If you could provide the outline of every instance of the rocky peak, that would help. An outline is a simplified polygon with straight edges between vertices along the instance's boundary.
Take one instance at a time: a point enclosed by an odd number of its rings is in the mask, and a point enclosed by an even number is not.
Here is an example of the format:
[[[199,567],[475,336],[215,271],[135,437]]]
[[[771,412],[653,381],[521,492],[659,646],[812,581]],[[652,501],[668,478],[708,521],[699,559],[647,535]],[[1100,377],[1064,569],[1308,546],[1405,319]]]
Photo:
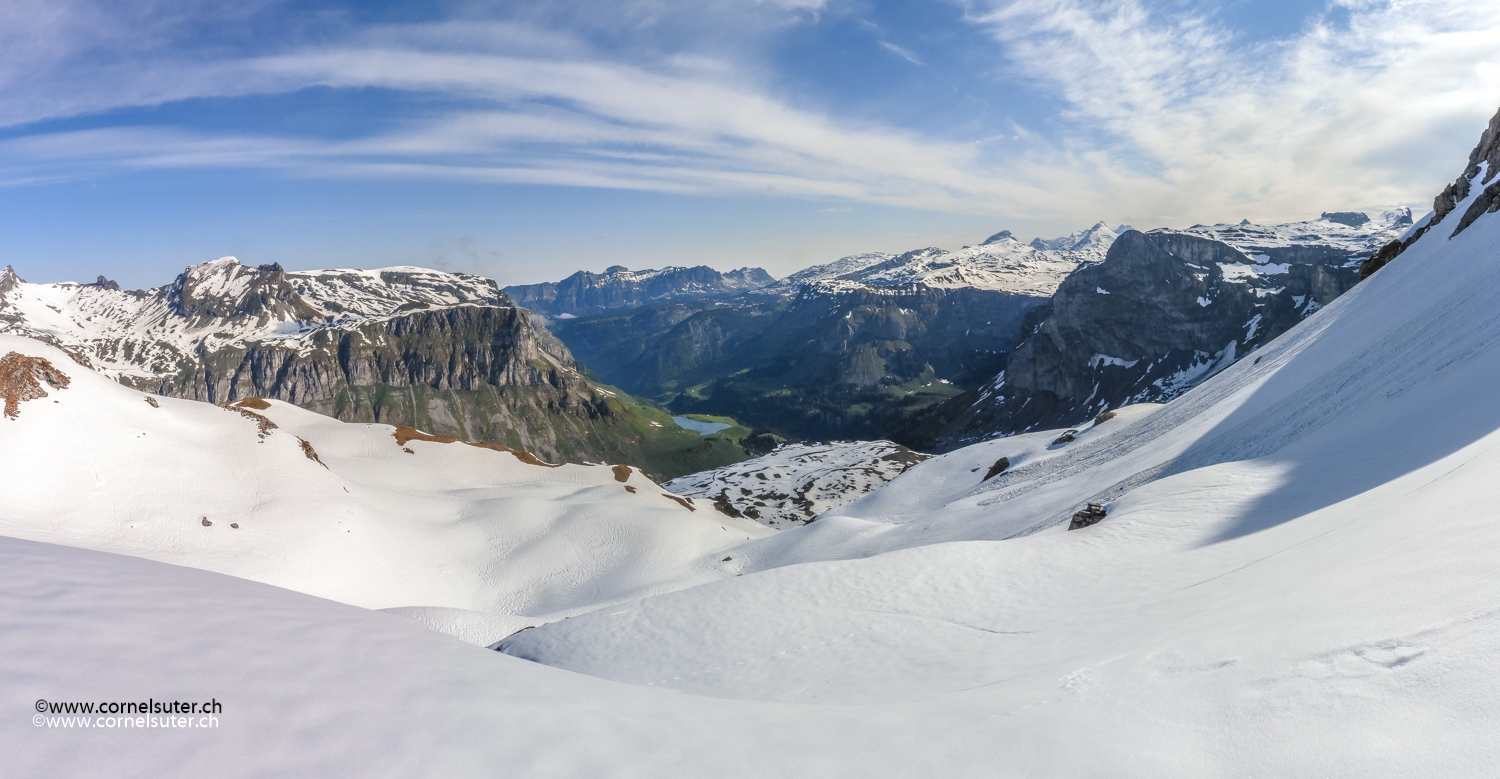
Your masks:
[[[1013,234],[1008,230],[1004,230],[992,235],[980,244],[983,245],[989,245],[1003,241],[1015,241]]]
[[[108,279],[101,274],[97,276],[97,280],[93,284],[87,285],[117,292],[122,291],[118,283]]]
[[[7,293],[26,282],[17,275],[12,266],[7,265],[4,269],[0,269],[0,295]]]
[[[1132,228],[1128,224],[1113,228],[1100,220],[1088,229],[1057,238],[1051,239],[1035,238],[1029,245],[1037,250],[1068,251],[1078,251],[1093,247],[1104,249],[1120,234]]]
[[[297,293],[279,264],[262,265],[252,269],[243,265],[235,257],[226,257],[188,267],[177,279],[168,292],[168,304],[173,313],[189,319],[208,320],[245,319],[254,318],[263,324],[270,321],[310,321],[322,318],[324,314],[306,303]]]
[[[761,267],[744,267],[723,273],[725,282],[741,286],[748,289],[757,289],[775,283],[776,279]]]
[[[1379,222],[1384,225],[1390,228],[1394,228],[1406,226],[1411,226],[1414,222],[1410,208],[1404,207],[1400,207],[1387,210],[1380,215]]]

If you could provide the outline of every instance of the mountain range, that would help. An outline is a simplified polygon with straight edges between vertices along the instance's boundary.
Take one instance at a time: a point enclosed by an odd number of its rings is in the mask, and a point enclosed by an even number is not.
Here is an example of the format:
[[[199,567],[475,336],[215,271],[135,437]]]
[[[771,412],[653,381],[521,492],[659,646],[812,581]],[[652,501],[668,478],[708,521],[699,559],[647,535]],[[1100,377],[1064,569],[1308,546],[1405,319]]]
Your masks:
[[[492,279],[407,267],[286,272],[278,265],[246,266],[228,257],[188,267],[173,283],[146,291],[126,291],[102,276],[95,283],[28,284],[10,266],[0,272],[0,332],[31,337],[56,346],[122,384],[156,394],[222,404],[248,398],[275,398],[343,420],[401,424],[470,441],[486,441],[528,451],[555,462],[630,461],[667,477],[744,459],[748,454],[733,440],[683,430],[662,410],[604,386],[585,373],[564,344],[549,333],[539,317],[513,304]]]
[[[1152,230],[1147,243],[1169,240],[1216,247],[1218,261],[1151,263],[1133,238],[1129,250],[1113,251],[1122,235],[1142,235],[1131,227],[1100,224],[1068,236],[1022,243],[1006,230],[952,252],[932,247],[896,254],[867,252],[809,268],[741,295],[716,294],[693,299],[686,289],[670,303],[616,306],[605,313],[550,322],[551,329],[602,379],[682,413],[730,415],[753,427],[807,440],[888,439],[925,451],[940,451],[999,433],[1086,422],[1092,414],[1130,402],[1169,400],[1283,331],[1358,283],[1360,263],[1411,228],[1410,210],[1398,207],[1372,217],[1358,212],[1327,212],[1315,220],[1277,225],[1198,225],[1179,231]],[[1174,278],[1176,294],[1147,279]]]

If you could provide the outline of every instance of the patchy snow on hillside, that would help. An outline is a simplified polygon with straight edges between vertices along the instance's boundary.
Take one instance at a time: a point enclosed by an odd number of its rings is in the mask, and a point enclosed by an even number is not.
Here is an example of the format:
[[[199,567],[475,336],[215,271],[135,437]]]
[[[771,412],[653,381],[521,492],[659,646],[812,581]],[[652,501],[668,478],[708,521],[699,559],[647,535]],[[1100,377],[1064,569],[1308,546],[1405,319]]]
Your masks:
[[[1067,275],[1085,263],[1102,261],[1115,236],[1129,227],[1113,228],[1101,222],[1088,230],[1060,239],[1027,245],[1003,231],[982,244],[951,251],[935,248],[921,249],[898,255],[875,253],[855,255],[800,271],[763,290],[788,295],[809,284],[825,291],[864,287],[897,287],[917,284],[939,288],[974,288],[1041,297],[1049,296]]]
[[[770,527],[782,528],[806,524],[823,512],[848,503],[880,487],[910,467],[930,457],[889,441],[786,444],[769,454],[729,466],[689,475],[664,483],[664,488],[707,504],[732,517],[746,516]]]

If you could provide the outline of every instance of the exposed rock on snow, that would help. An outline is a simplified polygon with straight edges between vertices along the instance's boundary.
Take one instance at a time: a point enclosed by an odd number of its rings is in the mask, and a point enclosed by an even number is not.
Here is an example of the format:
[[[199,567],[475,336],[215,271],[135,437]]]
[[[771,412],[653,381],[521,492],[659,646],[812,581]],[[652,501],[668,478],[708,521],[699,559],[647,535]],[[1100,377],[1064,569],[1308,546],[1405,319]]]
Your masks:
[[[1010,459],[1002,456],[993,463],[987,471],[984,477],[986,481],[996,476],[1001,474],[1010,467]]]
[[[1103,505],[1096,503],[1090,503],[1082,510],[1075,512],[1067,530],[1075,530],[1091,526],[1101,521],[1106,517],[1107,513]]]
[[[843,505],[883,485],[917,463],[931,457],[887,441],[787,445],[761,457],[734,465],[671,480],[663,485],[679,494],[712,501],[717,510],[731,517],[749,517],[769,527],[782,528],[806,524],[828,509]]]
[[[47,397],[48,393],[42,387],[43,383],[54,389],[66,389],[71,380],[44,358],[25,355],[17,352],[8,352],[0,361],[0,397],[3,397],[4,416],[13,419],[19,417],[19,403]]]

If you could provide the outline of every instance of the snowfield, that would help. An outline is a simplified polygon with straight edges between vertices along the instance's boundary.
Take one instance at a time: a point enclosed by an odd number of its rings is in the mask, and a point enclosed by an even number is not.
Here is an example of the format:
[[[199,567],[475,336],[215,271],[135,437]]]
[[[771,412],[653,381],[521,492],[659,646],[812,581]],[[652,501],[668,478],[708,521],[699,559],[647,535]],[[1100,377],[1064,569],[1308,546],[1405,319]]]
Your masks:
[[[73,362],[62,351],[28,339],[0,334],[0,352],[42,357],[72,380],[68,387],[20,404],[16,419],[0,418],[0,473],[9,475],[0,509],[0,534],[128,554],[235,575],[368,608],[404,608],[424,621],[486,645],[519,628],[666,587],[677,587],[732,575],[720,550],[771,531],[756,523],[681,504],[635,469],[601,466],[529,464],[511,453],[457,443],[399,439],[391,425],[344,423],[274,400],[229,409],[194,401],[142,395]],[[256,414],[275,425],[263,435]]]

